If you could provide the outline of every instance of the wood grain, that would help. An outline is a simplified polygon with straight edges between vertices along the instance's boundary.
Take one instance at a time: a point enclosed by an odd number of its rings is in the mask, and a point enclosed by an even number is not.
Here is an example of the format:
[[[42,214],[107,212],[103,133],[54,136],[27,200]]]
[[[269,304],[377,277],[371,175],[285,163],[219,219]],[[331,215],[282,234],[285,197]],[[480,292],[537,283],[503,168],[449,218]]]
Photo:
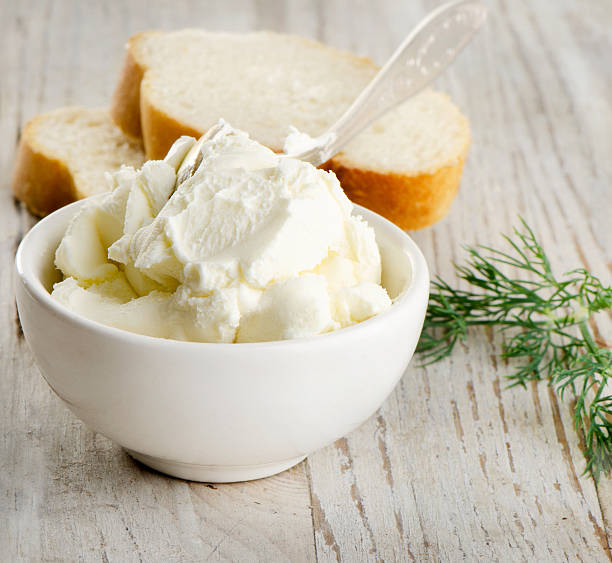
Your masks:
[[[381,409],[361,427],[282,475],[255,482],[211,487],[167,478],[136,463],[108,440],[88,430],[61,405],[41,378],[21,332],[15,308],[12,264],[16,246],[35,220],[12,201],[9,182],[16,143],[23,124],[36,113],[69,104],[98,105],[109,103],[128,35],[143,29],[194,26],[237,31],[262,28],[304,34],[383,62],[415,22],[438,2],[263,1],[199,2],[58,2],[42,0],[0,4],[0,134],[4,142],[0,151],[0,272],[1,348],[0,407],[0,551],[2,560],[138,561],[255,560],[275,561],[546,560],[608,560],[612,497],[611,479],[602,479],[597,486],[583,475],[582,439],[573,429],[570,403],[562,403],[545,384],[508,390],[504,378],[512,369],[497,358],[502,341],[494,334],[473,334],[450,359],[426,369],[411,367]],[[414,235],[434,273],[452,280],[452,261],[461,260],[463,243],[499,244],[522,215],[534,228],[559,272],[583,265],[611,283],[612,86],[612,5],[604,0],[541,2],[491,0],[488,26],[436,86],[449,93],[471,120],[473,142],[460,192],[447,219]],[[601,342],[612,342],[612,316],[602,314],[593,326]]]

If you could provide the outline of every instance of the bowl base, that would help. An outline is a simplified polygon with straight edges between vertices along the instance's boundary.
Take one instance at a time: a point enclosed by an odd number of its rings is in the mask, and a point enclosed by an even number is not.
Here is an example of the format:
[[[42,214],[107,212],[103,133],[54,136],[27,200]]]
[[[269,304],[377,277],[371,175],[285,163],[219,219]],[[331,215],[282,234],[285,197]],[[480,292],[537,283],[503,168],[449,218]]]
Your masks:
[[[228,483],[253,480],[270,476],[281,472],[292,467],[302,461],[307,456],[302,456],[278,462],[255,465],[230,465],[226,466],[216,465],[204,465],[185,463],[151,456],[130,450],[126,450],[130,456],[147,466],[170,476],[192,481],[215,483]]]

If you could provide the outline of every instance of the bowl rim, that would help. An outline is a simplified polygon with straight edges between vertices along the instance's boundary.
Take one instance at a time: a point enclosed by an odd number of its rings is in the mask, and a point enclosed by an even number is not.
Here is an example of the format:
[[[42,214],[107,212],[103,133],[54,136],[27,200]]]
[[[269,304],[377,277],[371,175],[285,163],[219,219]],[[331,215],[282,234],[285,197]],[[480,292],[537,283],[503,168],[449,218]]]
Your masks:
[[[390,308],[370,318],[350,326],[317,335],[284,340],[233,343],[186,341],[156,337],[128,331],[107,325],[87,318],[70,310],[53,299],[41,280],[27,263],[27,253],[37,250],[37,245],[31,248],[33,238],[67,215],[74,214],[83,204],[107,194],[98,194],[61,207],[39,221],[28,231],[19,244],[15,257],[15,269],[24,289],[34,301],[56,316],[77,327],[114,340],[120,340],[142,345],[166,346],[190,349],[232,349],[236,350],[299,347],[357,336],[359,332],[366,333],[377,330],[379,324],[405,313],[405,309],[413,307],[424,299],[427,304],[429,289],[429,270],[425,259],[420,249],[408,234],[390,221],[378,214],[362,206],[353,203],[353,214],[361,215],[377,234],[380,228],[385,230],[398,240],[398,244],[408,257],[412,268],[411,277],[405,289],[394,299]]]

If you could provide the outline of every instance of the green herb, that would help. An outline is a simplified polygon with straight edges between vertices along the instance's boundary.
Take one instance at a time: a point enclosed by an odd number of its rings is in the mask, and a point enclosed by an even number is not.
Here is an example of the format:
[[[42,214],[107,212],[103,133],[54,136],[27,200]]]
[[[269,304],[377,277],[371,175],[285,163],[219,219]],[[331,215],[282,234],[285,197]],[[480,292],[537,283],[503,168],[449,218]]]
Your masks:
[[[547,379],[562,399],[571,391],[575,396],[574,419],[576,430],[584,433],[587,464],[585,472],[589,472],[597,479],[602,471],[608,475],[612,467],[612,396],[605,383],[612,377],[612,350],[597,344],[589,328],[588,321],[595,313],[612,307],[612,287],[606,287],[585,269],[572,270],[559,279],[553,273],[548,258],[527,224],[522,219],[523,233],[515,228],[513,237],[504,237],[510,248],[504,252],[484,246],[466,247],[469,257],[466,265],[455,265],[457,275],[469,284],[469,290],[454,289],[439,278],[433,281],[424,329],[418,348],[426,365],[447,357],[458,342],[466,337],[467,329],[474,326],[488,326],[505,334],[502,357],[514,360],[515,372],[508,377],[511,386],[522,385],[531,380]]]

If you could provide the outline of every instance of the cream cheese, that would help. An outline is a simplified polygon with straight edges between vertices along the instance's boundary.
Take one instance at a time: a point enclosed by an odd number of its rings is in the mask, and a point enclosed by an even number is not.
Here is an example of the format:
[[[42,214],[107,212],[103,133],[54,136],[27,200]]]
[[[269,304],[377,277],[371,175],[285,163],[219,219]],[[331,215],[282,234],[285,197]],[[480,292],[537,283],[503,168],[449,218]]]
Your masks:
[[[279,340],[322,334],[360,322],[388,308],[392,303],[381,283],[381,261],[373,230],[360,217],[351,215],[352,207],[334,174],[294,159],[282,158],[225,123],[221,132],[203,146],[203,163],[191,178],[174,189],[177,169],[194,140],[185,136],[177,141],[164,161],[148,161],[139,171],[126,166],[108,177],[112,191],[101,199],[86,203],[72,221],[56,252],[56,264],[66,278],[53,289],[53,297],[74,311],[90,319],[125,330],[158,337],[205,342],[246,342]]]

